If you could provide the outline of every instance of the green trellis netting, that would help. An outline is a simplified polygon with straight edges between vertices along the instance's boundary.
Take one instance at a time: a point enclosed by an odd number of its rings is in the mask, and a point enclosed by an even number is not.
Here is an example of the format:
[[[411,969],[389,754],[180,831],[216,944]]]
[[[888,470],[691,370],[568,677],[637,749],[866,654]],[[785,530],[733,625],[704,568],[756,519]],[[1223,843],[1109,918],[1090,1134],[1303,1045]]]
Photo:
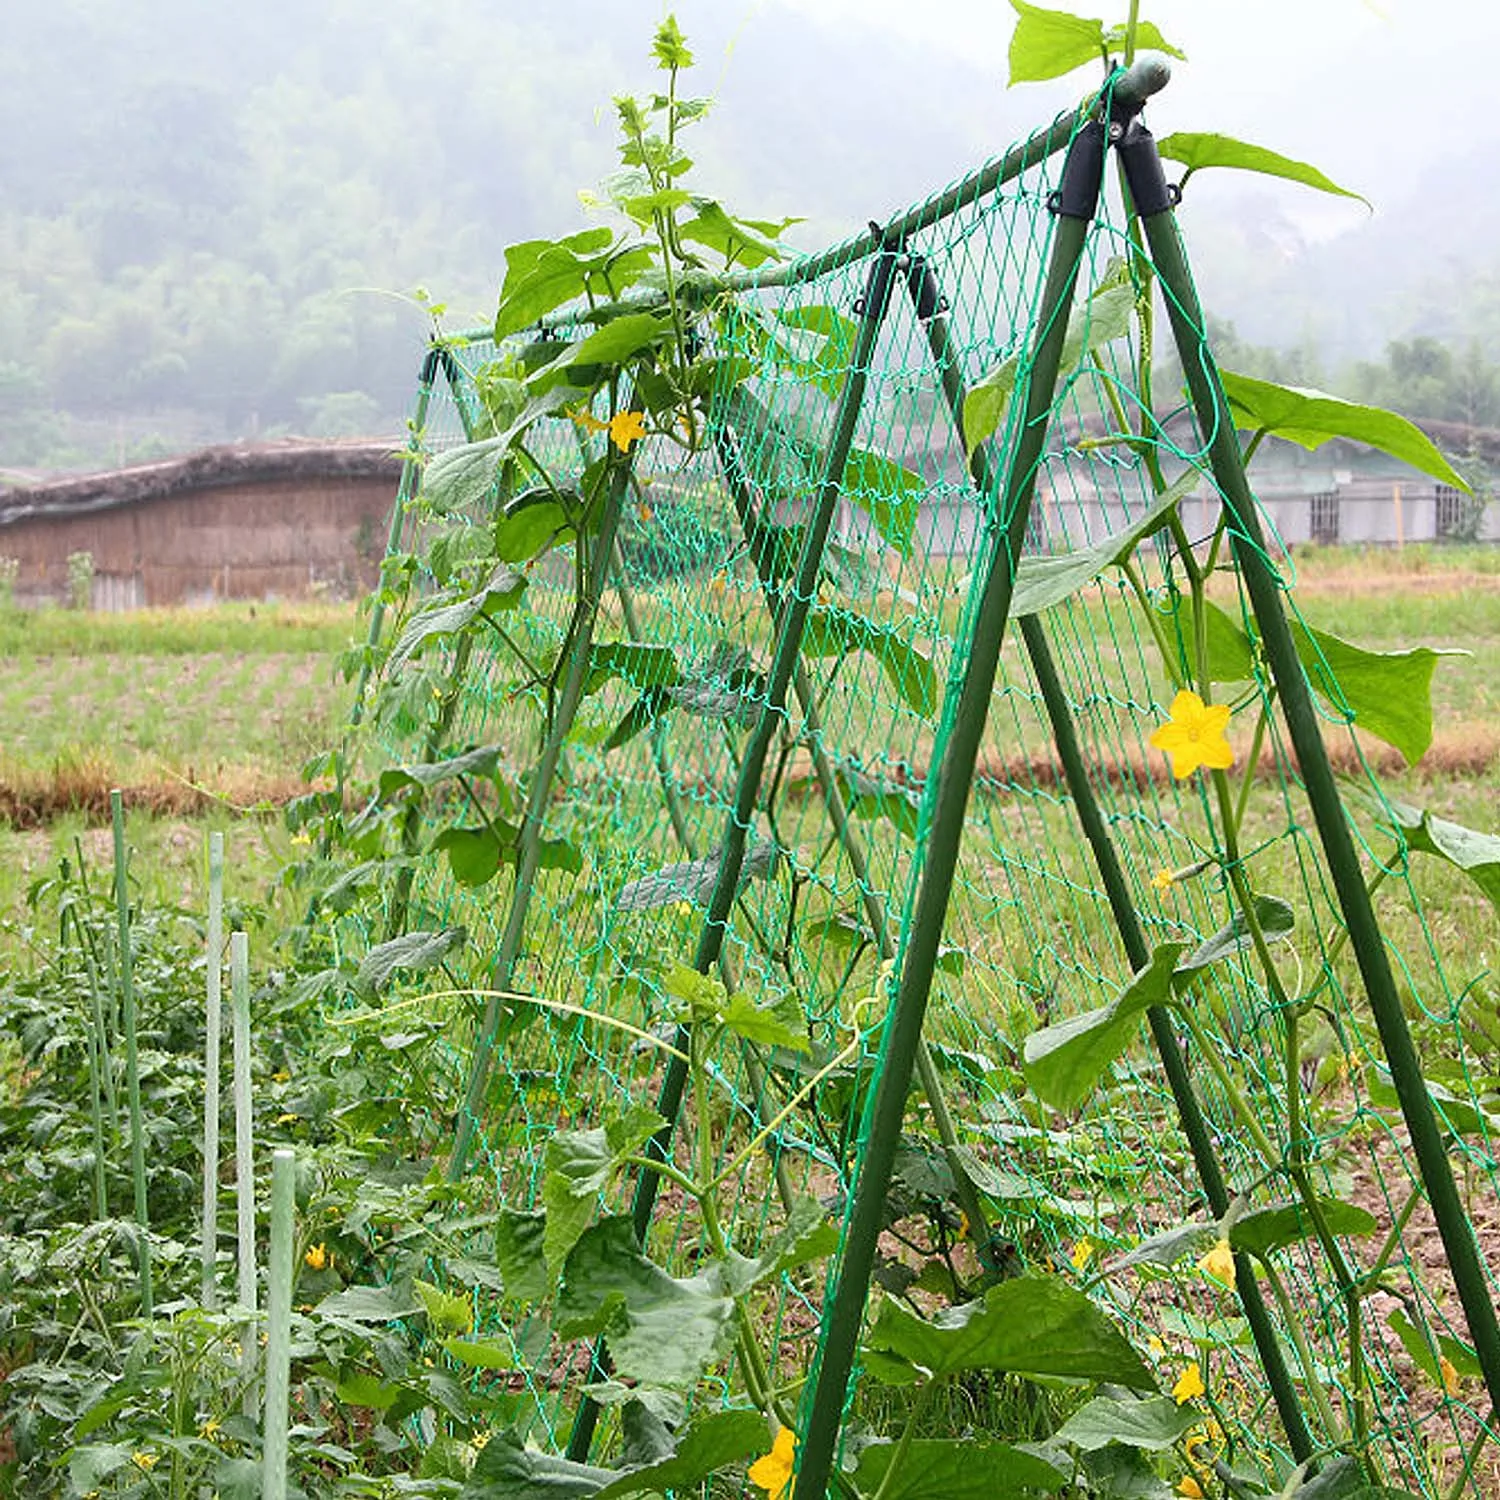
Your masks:
[[[514,1208],[534,1205],[552,1136],[660,1098],[666,980],[676,964],[713,963],[729,990],[795,1007],[812,1051],[769,1060],[726,1046],[694,1111],[721,1111],[726,1228],[744,1254],[807,1193],[849,1222],[895,1048],[886,1020],[901,998],[928,1002],[914,1067],[873,1274],[888,1289],[934,1273],[908,1245],[934,1235],[997,1270],[1036,1264],[1075,1274],[1155,1352],[1165,1390],[1188,1360],[1200,1361],[1229,1436],[1262,1462],[1288,1464],[1330,1441],[1355,1410],[1345,1343],[1351,1308],[1365,1321],[1364,1419],[1392,1482],[1442,1495],[1487,1416],[1484,1337],[1461,1298],[1495,1299],[1495,1268],[1451,1267],[1438,1220],[1496,1222],[1493,1087],[1500,1013],[1460,935],[1496,921],[1483,896],[1382,793],[1365,760],[1379,717],[1356,724],[1360,660],[1298,630],[1292,563],[1235,488],[1229,431],[1169,205],[1148,216],[1137,255],[1112,170],[1096,214],[1055,212],[1071,116],[885,227],[823,254],[747,275],[703,302],[696,337],[730,364],[695,450],[658,437],[639,444],[628,489],[585,556],[556,548],[529,566],[523,607],[495,611],[493,630],[411,650],[403,621],[377,616],[375,666],[355,710],[386,764],[412,765],[499,746],[502,821],[540,816],[539,867],[465,886],[462,848],[417,864],[366,941],[464,927],[449,970],[484,999],[415,984],[403,1003],[447,1023],[423,1073],[434,1142],[457,1130],[455,1166]],[[1276,958],[1310,1006],[1289,1059],[1283,1010],[1246,943],[1203,973],[1196,1003],[1213,1058],[1156,1012],[1097,1090],[1070,1113],[1044,1107],[1022,1077],[1026,1036],[1119,996],[1158,944],[1202,945],[1233,920],[1236,868],[1296,915]],[[1353,1300],[1309,1238],[1276,1252],[1274,1277],[1241,1268],[1242,1301],[1200,1275],[1124,1260],[1144,1239],[1192,1220],[1211,1227],[1237,1189],[1258,1209],[1280,1198],[1224,1092],[1232,1077],[1278,1147],[1296,1134],[1319,1193],[1357,1206],[1338,1249],[1357,1278],[1382,1261],[1380,1291]],[[1159,526],[1163,485],[1194,542],[1233,512],[1213,594],[1239,770],[1258,756],[1238,851],[1223,848],[1208,778],[1173,779],[1147,737],[1167,719],[1175,689],[1163,661],[1194,629],[1179,553]],[[492,433],[485,392],[498,362],[537,338],[576,338],[566,323],[498,346],[482,335],[435,345],[424,368],[391,552],[420,559],[407,611],[494,532],[488,508],[449,513],[421,488],[425,461]],[[828,1276],[786,1275],[764,1313],[783,1380],[811,1371],[802,1416],[814,1426],[846,1408],[838,1299],[865,1304],[846,1244]],[[520,1429],[562,1443],[574,1425],[588,1351],[496,1304],[519,1358],[502,1396]],[[537,424],[528,445],[556,476],[580,472],[607,439],[566,412]],[[1151,418],[1133,311],[1148,259],[1157,280],[1156,406],[1187,382],[1200,402]],[[585,573],[600,593],[576,702],[549,674]],[[652,1254],[691,1265],[702,1225],[670,1185],[646,1209]],[[407,848],[426,850],[463,800],[448,782],[409,804]],[[1350,913],[1349,865],[1323,848],[1331,824],[1343,829],[1382,926]],[[1309,667],[1300,709],[1275,650],[1283,610]],[[1309,758],[1308,724],[1350,775],[1338,804]],[[1392,1020],[1413,1035],[1429,1084],[1411,1093]],[[1423,1175],[1398,1095],[1431,1129]],[[1011,615],[992,688],[982,658],[1008,603]],[[944,784],[962,815],[957,851],[943,844]],[[1162,356],[1170,320],[1184,341],[1179,367]],[[1058,260],[1078,289],[1058,307]],[[1373,945],[1394,974],[1383,1002]],[[817,502],[834,502],[819,547]]]

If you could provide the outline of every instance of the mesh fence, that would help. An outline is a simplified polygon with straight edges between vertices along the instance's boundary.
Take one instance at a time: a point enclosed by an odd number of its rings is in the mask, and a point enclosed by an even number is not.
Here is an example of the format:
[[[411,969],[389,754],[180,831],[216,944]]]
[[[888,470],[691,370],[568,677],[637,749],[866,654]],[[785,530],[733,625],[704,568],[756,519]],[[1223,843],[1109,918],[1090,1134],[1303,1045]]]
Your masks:
[[[1281,1196],[1225,1089],[1241,1089],[1278,1150],[1295,1137],[1321,1192],[1370,1214],[1338,1248],[1357,1279],[1381,1258],[1379,1292],[1354,1299],[1314,1241],[1297,1238],[1261,1280],[1269,1317],[1317,1447],[1364,1423],[1390,1479],[1435,1497],[1453,1485],[1488,1408],[1281,717],[1264,659],[1252,651],[1235,675],[1235,742],[1249,806],[1237,848],[1225,848],[1208,778],[1173,779],[1147,737],[1164,722],[1194,626],[1180,555],[1161,534],[1038,614],[1008,637],[991,703],[925,1028],[970,1178],[990,1220],[985,1256],[1004,1266],[1048,1265],[1087,1283],[1153,1352],[1165,1383],[1197,1359],[1231,1446],[1286,1470],[1291,1456],[1255,1343],[1235,1298],[1190,1267],[1118,1262],[1161,1230],[1211,1216],[1165,1072],[1144,1031],[1098,1092],[1069,1114],[1043,1108],[1020,1076],[1026,1035],[1121,994],[1133,971],[1059,751],[1042,675],[1052,672],[1148,943],[1202,944],[1233,920],[1236,868],[1296,910],[1296,926],[1277,954],[1306,1016],[1290,1056],[1284,1010],[1246,944],[1202,974],[1196,1010],[1213,1056],[1180,1042],[1224,1177],[1259,1204]],[[452,992],[412,999],[446,1028],[423,1081],[435,1143],[458,1121],[474,1138],[468,1164],[506,1205],[534,1205],[552,1136],[655,1099],[662,1080],[666,975],[697,950],[780,631],[784,629],[879,246],[864,256],[827,256],[708,304],[697,335],[731,367],[693,450],[658,437],[640,444],[607,567],[584,694],[569,724],[550,666],[567,638],[583,558],[562,546],[531,565],[524,600],[475,637],[386,666],[368,705],[372,738],[389,761],[409,765],[477,745],[501,747],[499,820],[518,820],[550,732],[565,731],[544,807],[541,867],[528,893],[507,868],[478,889],[454,883],[451,860],[422,860],[383,916],[384,931],[467,929]],[[1003,401],[993,436],[968,453],[953,416],[954,397],[1013,360],[1019,387],[1039,321],[1059,161],[1038,150],[1028,171],[979,193],[940,195],[899,246],[903,261],[878,331],[789,695],[754,794],[744,868],[717,965],[728,988],[795,1006],[812,1049],[805,1057],[722,1050],[706,1096],[685,1107],[720,1120],[726,1227],[746,1255],[799,1192],[842,1212],[858,1167],[864,1102],[883,1061],[879,1021],[907,952],[940,766],[968,662],[984,563],[1000,532],[998,485],[1018,445],[1021,401]],[[1190,410],[1150,418],[1136,333],[1110,327],[1112,288],[1134,304],[1144,264],[1113,188],[1087,235],[1069,345],[1038,470],[1026,553],[1045,560],[1099,545],[1151,511],[1163,485],[1186,475],[1180,515],[1192,541],[1212,535],[1221,505]],[[1414,861],[1364,756],[1331,657],[1312,674],[1328,740],[1349,772],[1345,801],[1472,1218],[1494,1223],[1496,1170],[1485,1096],[1500,1035],[1493,996],[1470,987],[1461,935],[1494,918],[1455,870]],[[913,1092],[876,1279],[918,1299],[977,1253],[927,1096]],[[414,441],[427,457],[491,433],[486,387],[515,350],[477,337],[448,346],[414,420]],[[518,1369],[503,1398],[520,1428],[562,1439],[573,1416],[587,1352],[517,1317]],[[493,514],[437,515],[413,486],[394,551],[420,559],[408,609],[495,526]],[[825,1286],[807,1275],[784,1277],[764,1309],[780,1378],[791,1383],[815,1361]],[[600,455],[608,438],[563,412],[534,427],[530,448],[561,485]],[[696,1210],[670,1184],[658,1197],[650,1247],[690,1267],[703,1242]],[[463,808],[457,789],[434,789],[410,814],[408,849],[423,851]],[[1226,550],[1210,591],[1224,617],[1257,640],[1255,614]],[[509,922],[520,934],[501,998],[483,1039],[485,1000]],[[910,266],[926,268],[938,318],[919,318]],[[1349,1317],[1362,1318],[1367,1375],[1348,1369]],[[1274,545],[1268,555],[1295,615],[1290,560]],[[466,1104],[476,1050],[492,1041],[493,1062]]]

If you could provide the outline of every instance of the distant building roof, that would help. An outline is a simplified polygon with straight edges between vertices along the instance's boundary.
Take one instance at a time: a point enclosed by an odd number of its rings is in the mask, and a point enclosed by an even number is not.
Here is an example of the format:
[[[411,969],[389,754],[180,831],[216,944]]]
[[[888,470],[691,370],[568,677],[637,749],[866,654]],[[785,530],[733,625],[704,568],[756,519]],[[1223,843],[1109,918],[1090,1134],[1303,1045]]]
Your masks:
[[[390,442],[361,440],[313,443],[299,439],[274,443],[226,445],[207,449],[189,455],[108,472],[58,479],[35,485],[0,490],[0,527],[24,520],[74,516],[137,504],[195,490],[291,479],[388,478],[394,486],[402,465]]]

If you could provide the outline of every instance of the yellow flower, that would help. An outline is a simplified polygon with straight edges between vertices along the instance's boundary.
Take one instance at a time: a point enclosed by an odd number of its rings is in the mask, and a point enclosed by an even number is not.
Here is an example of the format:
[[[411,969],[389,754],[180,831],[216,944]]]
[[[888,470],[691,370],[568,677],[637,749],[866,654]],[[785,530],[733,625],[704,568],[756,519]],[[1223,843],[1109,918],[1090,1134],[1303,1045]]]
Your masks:
[[[640,502],[637,507],[637,515],[639,520],[643,523],[650,523],[654,516],[654,512],[651,506],[644,502]]]
[[[767,1491],[768,1500],[783,1500],[790,1493],[794,1477],[796,1434],[791,1428],[782,1427],[777,1432],[770,1451],[756,1460],[746,1472],[751,1482]]]
[[[140,1469],[148,1472],[155,1467],[159,1460],[159,1455],[143,1451],[137,1451],[132,1456],[132,1462]]]
[[[1152,733],[1148,741],[1153,747],[1168,752],[1174,777],[1183,780],[1198,768],[1227,769],[1233,764],[1234,755],[1225,735],[1230,715],[1229,705],[1206,705],[1195,692],[1184,690],[1177,694],[1171,706],[1169,722]]]
[[[322,1271],[328,1267],[330,1260],[325,1243],[319,1243],[310,1247],[305,1254],[304,1261],[309,1268],[315,1271]]]
[[[210,1417],[200,1425],[199,1436],[204,1439],[211,1441],[216,1440],[222,1426],[217,1419]]]
[[[1198,1362],[1192,1362],[1185,1368],[1172,1389],[1172,1394],[1176,1402],[1180,1406],[1205,1394],[1206,1388]]]
[[[618,412],[607,421],[602,421],[584,408],[573,408],[568,413],[576,422],[593,432],[607,432],[610,440],[623,452],[628,452],[630,444],[647,436],[643,413],[638,411]]]
[[[1083,1270],[1095,1253],[1095,1245],[1086,1237],[1080,1239],[1075,1245],[1071,1254],[1071,1262],[1077,1270]]]
[[[1197,1479],[1190,1475],[1181,1477],[1177,1486],[1177,1493],[1192,1500],[1204,1500],[1204,1492]]]
[[[642,412],[634,411],[620,412],[611,417],[607,425],[610,439],[621,452],[628,452],[631,443],[645,438],[647,434]]]
[[[290,1079],[290,1075],[289,1071],[282,1069],[272,1074],[272,1081],[279,1084],[288,1082]]]
[[[1166,1349],[1162,1340],[1157,1335],[1151,1335],[1147,1341],[1147,1347],[1149,1352],[1154,1356],[1159,1358],[1165,1355]]]
[[[277,1116],[276,1121],[277,1125],[286,1125],[295,1123],[299,1120],[299,1116],[294,1112],[286,1112]]]
[[[1235,1281],[1235,1266],[1233,1254],[1228,1239],[1221,1237],[1209,1251],[1197,1261],[1197,1266],[1207,1276],[1224,1286],[1232,1286]]]
[[[957,1233],[959,1239],[965,1239],[969,1237],[971,1227],[966,1212],[961,1209],[959,1217],[959,1223]]]
[[[724,572],[720,571],[714,574],[711,580],[710,587],[711,592],[717,597],[721,597],[725,593],[727,586],[727,577]]]
[[[1460,1388],[1458,1372],[1452,1362],[1445,1354],[1439,1357],[1438,1365],[1443,1388],[1447,1395],[1457,1397],[1460,1393]]]
[[[1152,885],[1159,891],[1165,891],[1171,887],[1175,879],[1173,872],[1165,868],[1160,868],[1152,878]]]

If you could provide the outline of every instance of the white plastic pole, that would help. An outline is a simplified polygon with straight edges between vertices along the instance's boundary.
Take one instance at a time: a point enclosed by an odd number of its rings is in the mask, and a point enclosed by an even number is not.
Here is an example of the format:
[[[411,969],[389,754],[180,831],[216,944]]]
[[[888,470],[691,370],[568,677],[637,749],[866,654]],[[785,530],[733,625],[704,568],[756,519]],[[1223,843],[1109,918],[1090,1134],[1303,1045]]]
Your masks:
[[[295,1154],[290,1148],[277,1148],[273,1153],[271,1196],[268,1309],[268,1333],[263,1430],[262,1500],[287,1500],[287,1482],[291,1297],[293,1280],[295,1185]]]
[[[250,1315],[257,1310],[257,1285],[255,1255],[255,1197],[250,1046],[251,1042],[248,940],[244,932],[234,932],[229,940],[233,1018],[233,1085],[236,1141],[236,1180],[238,1243],[238,1304]],[[247,1414],[254,1415],[257,1406],[251,1389],[257,1354],[257,1322],[252,1318],[248,1324],[244,1344],[243,1369],[247,1384],[245,1403]]]
[[[210,1311],[217,1307],[216,1266],[222,1002],[224,840],[222,833],[209,834],[208,853],[209,886],[206,955],[206,1028],[201,1259],[202,1263],[201,1304]]]

